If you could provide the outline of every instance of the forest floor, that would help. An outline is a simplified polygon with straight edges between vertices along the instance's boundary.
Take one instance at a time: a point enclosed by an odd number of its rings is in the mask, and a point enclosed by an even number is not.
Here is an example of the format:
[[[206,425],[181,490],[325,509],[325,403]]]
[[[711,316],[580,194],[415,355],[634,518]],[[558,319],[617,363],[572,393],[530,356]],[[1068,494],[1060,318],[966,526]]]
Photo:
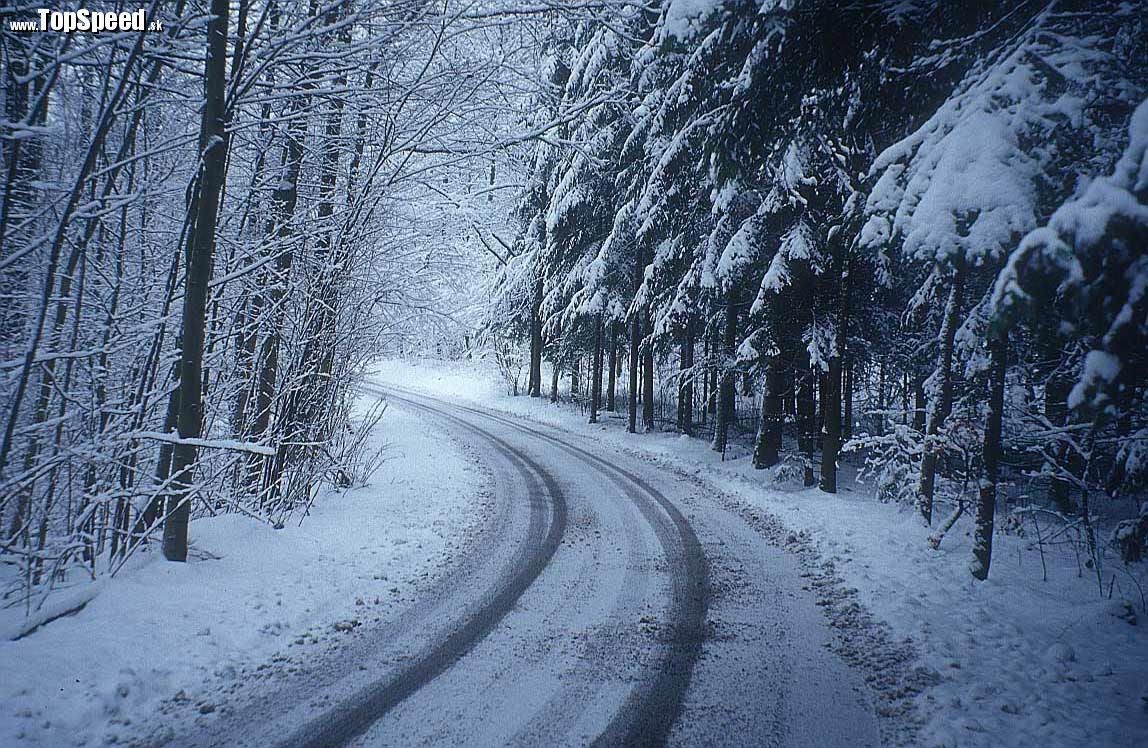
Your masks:
[[[382,361],[373,379],[457,401],[467,401],[586,435],[666,469],[691,476],[713,487],[715,500],[735,505],[745,518],[784,527],[780,544],[803,558],[812,585],[827,591],[820,603],[839,634],[834,650],[866,675],[878,709],[903,709],[907,698],[918,724],[915,740],[926,746],[1140,746],[1148,744],[1148,618],[1138,586],[1146,585],[1145,568],[1127,570],[1111,554],[1104,560],[1102,595],[1095,572],[1081,567],[1081,550],[1070,543],[1040,543],[1019,533],[997,533],[989,581],[977,584],[969,573],[971,518],[961,518],[935,551],[926,543],[930,532],[909,509],[875,500],[872,487],[844,478],[837,496],[803,488],[777,471],[753,471],[747,443],[732,446],[723,460],[704,441],[668,433],[626,435],[623,420],[610,413],[599,426],[586,424],[583,405],[509,396],[493,368],[477,362]],[[909,652],[923,678],[890,680],[890,663]]]
[[[248,671],[272,661],[285,667],[339,645],[361,623],[396,616],[441,575],[451,557],[485,519],[483,489],[486,479],[472,454],[406,411],[391,407],[373,437],[386,461],[368,486],[319,496],[306,522],[291,521],[281,530],[234,513],[192,522],[189,563],[165,564],[156,549],[134,557],[128,567],[97,587],[82,585],[75,592],[91,599],[80,612],[53,621],[18,640],[10,640],[24,625],[23,610],[3,610],[4,637],[0,646],[0,746],[99,745],[122,742],[149,728],[163,702],[182,702],[199,713],[211,713],[230,684],[250,677]]]

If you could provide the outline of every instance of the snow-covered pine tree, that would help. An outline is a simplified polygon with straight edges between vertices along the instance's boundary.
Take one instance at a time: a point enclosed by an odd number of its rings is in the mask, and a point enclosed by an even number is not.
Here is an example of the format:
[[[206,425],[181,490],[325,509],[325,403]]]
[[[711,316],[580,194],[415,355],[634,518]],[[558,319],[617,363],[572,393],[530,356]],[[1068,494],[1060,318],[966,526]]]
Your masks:
[[[880,154],[871,171],[876,180],[865,209],[870,216],[862,235],[863,247],[879,254],[895,276],[924,277],[920,292],[911,300],[906,319],[922,313],[937,333],[936,364],[927,386],[929,405],[916,500],[923,518],[931,521],[936,477],[946,454],[965,454],[979,460],[979,449],[948,430],[980,422],[982,375],[992,357],[984,355],[985,306],[996,274],[1019,237],[1045,219],[1073,188],[1077,175],[1092,171],[1097,161],[1110,160],[1112,133],[1135,92],[1123,60],[1140,21],[1126,7],[1113,3],[1078,8],[1070,4],[1056,3],[1007,13],[1006,34],[982,17],[974,25],[989,30],[969,42],[981,52],[954,92],[921,127]],[[1040,370],[1057,370],[1055,363]]]

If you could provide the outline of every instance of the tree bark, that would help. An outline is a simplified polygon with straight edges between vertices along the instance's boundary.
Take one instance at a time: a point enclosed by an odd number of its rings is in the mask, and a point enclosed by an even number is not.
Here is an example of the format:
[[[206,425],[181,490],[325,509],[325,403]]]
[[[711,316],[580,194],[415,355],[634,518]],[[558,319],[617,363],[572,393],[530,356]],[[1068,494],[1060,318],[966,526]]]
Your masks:
[[[1002,446],[1002,429],[1008,342],[1005,336],[994,336],[989,342],[992,366],[989,399],[982,458],[982,471],[974,530],[973,557],[970,570],[975,579],[986,580],[990,569],[999,463]]]
[[[647,343],[642,352],[643,430],[648,433],[655,429],[654,403],[654,359],[653,344],[652,340]],[[652,330],[649,308],[643,309],[643,329],[647,331]]]
[[[267,243],[274,246],[274,280],[269,291],[267,306],[273,318],[260,346],[255,409],[249,432],[249,439],[260,442],[271,426],[271,417],[278,392],[280,351],[286,319],[286,301],[294,259],[296,235],[294,219],[298,201],[298,187],[302,165],[307,126],[305,114],[310,97],[304,95],[296,98],[288,109],[290,120],[287,127],[279,178],[272,194],[272,215],[266,226]],[[246,483],[253,490],[257,490],[265,472],[267,458],[253,454],[248,461]],[[264,481],[264,488],[269,487],[269,481]]]
[[[552,361],[552,372],[550,394],[549,399],[551,403],[557,403],[559,399],[560,367],[559,363],[556,359]]]
[[[837,493],[837,460],[840,443],[841,427],[841,404],[842,368],[840,356],[833,355],[829,360],[823,399],[822,410],[824,422],[822,433],[822,453],[819,488],[828,493]]]
[[[926,444],[922,461],[918,487],[917,508],[926,523],[931,525],[938,453],[935,442],[940,430],[952,407],[952,366],[955,337],[964,284],[964,269],[962,265],[957,265],[945,310],[940,333],[941,345],[939,353],[939,368],[938,372],[940,389],[939,395],[930,404],[925,434]]]
[[[602,394],[603,340],[603,322],[602,315],[598,314],[595,319],[595,336],[590,404],[590,412],[589,423],[598,423],[598,412],[600,407]]]
[[[926,427],[926,407],[924,385],[924,379],[918,374],[913,374],[913,394],[914,398],[913,427],[918,433],[924,434]]]
[[[688,435],[692,435],[693,429],[693,377],[692,368],[694,364],[694,319],[691,314],[687,319],[680,351],[677,414],[677,428],[679,432]]]
[[[805,465],[804,470],[804,485],[808,487],[816,484],[813,466],[814,453],[816,445],[817,424],[816,419],[816,404],[814,398],[817,374],[807,360],[798,375],[797,384],[797,413],[799,433],[799,445]]]
[[[539,275],[535,282],[531,311],[530,332],[530,357],[528,381],[528,393],[530,397],[541,397],[542,329],[541,308],[543,297],[543,283],[540,270]]]
[[[701,402],[699,410],[699,422],[704,425],[707,421],[707,417],[710,410],[710,402],[712,395],[712,391],[710,385],[710,372],[712,364],[711,359],[711,335],[707,332],[703,332],[703,365],[701,374],[702,388],[702,393]]]
[[[736,373],[733,368],[737,331],[737,309],[735,292],[731,289],[727,295],[723,325],[722,348],[720,366],[721,370],[717,396],[718,403],[715,418],[715,427],[712,445],[713,450],[724,454],[728,443],[728,432],[735,415]]]
[[[181,439],[195,439],[201,437],[202,419],[201,387],[206,307],[215,243],[215,234],[220,198],[225,183],[226,141],[225,118],[226,62],[229,0],[212,0],[207,32],[208,43],[205,64],[205,99],[200,134],[201,173],[194,206],[195,224],[187,244],[187,264],[181,340],[178,431]],[[171,497],[172,505],[164,528],[163,551],[169,561],[186,561],[190,504],[197,450],[193,444],[182,442],[175,446],[173,457],[173,472],[176,485]]]
[[[829,361],[823,410],[824,416],[824,427],[820,482],[820,489],[828,493],[837,493],[837,462],[841,443],[842,423],[843,366],[847,356],[847,332],[849,321],[850,270],[848,255],[842,258],[841,280],[838,317],[834,352]]]
[[[779,354],[769,357],[765,379],[762,389],[762,409],[753,459],[754,469],[762,469],[776,465],[780,460],[782,437],[783,414],[782,391],[784,380]]]
[[[639,313],[634,313],[630,325],[630,335],[629,358],[628,419],[627,432],[636,434],[637,418],[637,399],[639,387],[639,364],[641,333],[641,321]]]
[[[610,340],[608,381],[606,395],[606,410],[612,412],[616,411],[616,389],[617,375],[619,370],[618,351],[618,326],[616,320],[611,320],[609,324],[610,328]]]

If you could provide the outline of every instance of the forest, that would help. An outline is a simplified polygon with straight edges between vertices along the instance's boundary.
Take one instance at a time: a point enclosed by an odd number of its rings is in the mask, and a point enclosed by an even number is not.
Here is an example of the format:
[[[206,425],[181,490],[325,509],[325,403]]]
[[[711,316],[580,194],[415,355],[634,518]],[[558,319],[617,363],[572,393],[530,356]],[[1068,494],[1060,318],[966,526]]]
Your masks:
[[[981,580],[989,574],[997,497],[1082,525],[1099,579],[1100,560],[1091,517],[1098,503],[1138,516],[1145,493],[1148,324],[1146,202],[1148,183],[1144,7],[1120,3],[751,3],[671,2],[657,12],[620,13],[609,23],[585,24],[554,40],[546,68],[552,88],[537,106],[549,116],[586,113],[532,153],[526,187],[515,208],[520,233],[504,255],[487,329],[530,342],[526,391],[540,396],[542,357],[575,376],[586,359],[590,421],[601,410],[626,409],[629,432],[658,430],[666,420],[685,435],[703,430],[723,453],[733,424],[753,424],[755,468],[787,464],[809,486],[836,493],[839,461],[853,453],[887,500],[912,504],[940,539],[963,512],[975,513],[977,540],[971,573]],[[1120,526],[1127,554],[1139,559],[1145,519]],[[761,412],[739,413],[741,395],[755,397]]]
[[[32,621],[56,596],[117,574],[148,555],[194,561],[194,522],[234,514],[277,529],[304,523],[323,495],[405,469],[371,441],[390,427],[387,402],[356,406],[379,358],[417,354],[490,363],[513,396],[574,404],[589,424],[618,419],[633,442],[668,432],[707,442],[720,463],[740,444],[764,483],[836,494],[859,481],[879,500],[913,514],[934,550],[962,520],[972,523],[966,574],[981,583],[995,573],[994,538],[1036,531],[1073,539],[1081,571],[1100,598],[1135,588],[1148,550],[1148,8],[1139,0],[157,0],[138,6],[103,0],[82,8],[146,17],[148,30],[33,31],[38,6],[17,0],[0,9],[0,169],[0,605]]]

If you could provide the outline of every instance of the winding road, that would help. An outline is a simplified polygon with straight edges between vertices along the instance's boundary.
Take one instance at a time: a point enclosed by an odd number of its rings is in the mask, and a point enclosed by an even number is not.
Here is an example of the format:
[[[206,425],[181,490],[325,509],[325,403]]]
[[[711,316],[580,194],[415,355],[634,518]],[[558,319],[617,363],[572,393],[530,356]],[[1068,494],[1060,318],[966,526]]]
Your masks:
[[[287,682],[269,688],[195,733],[166,742],[175,745],[281,746],[605,745],[879,746],[877,724],[859,676],[828,651],[829,629],[802,579],[798,561],[769,544],[742,519],[711,500],[699,484],[565,431],[395,388],[366,385],[363,390],[417,413],[475,448],[492,474],[496,510],[490,522],[447,577],[400,616],[315,662]]]

